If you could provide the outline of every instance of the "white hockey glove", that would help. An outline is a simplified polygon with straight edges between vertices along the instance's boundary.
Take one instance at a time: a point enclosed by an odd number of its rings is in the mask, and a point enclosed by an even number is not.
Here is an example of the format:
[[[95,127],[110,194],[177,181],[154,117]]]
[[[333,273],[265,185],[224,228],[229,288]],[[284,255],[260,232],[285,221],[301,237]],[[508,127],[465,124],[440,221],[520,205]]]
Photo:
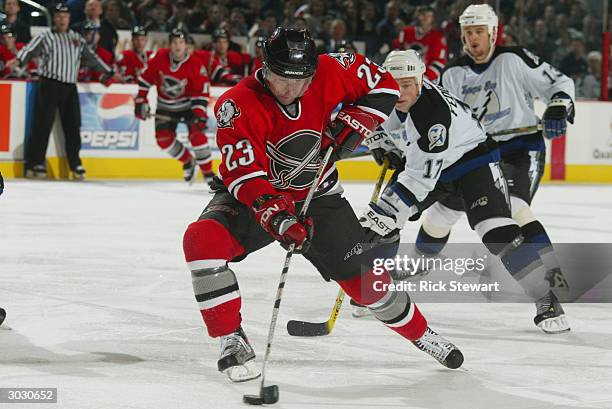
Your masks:
[[[404,187],[399,183],[396,182],[386,188],[380,198],[376,203],[370,202],[368,207],[360,220],[362,226],[386,240],[383,241],[388,242],[390,237],[396,236],[399,237],[399,232],[410,217],[420,212],[415,204],[416,200],[412,194]],[[366,232],[367,237],[372,236]],[[381,241],[371,239],[368,241]]]
[[[389,135],[383,130],[379,128],[364,140],[364,145],[367,146],[378,165],[381,166],[386,156],[389,160],[389,169],[398,169],[403,167],[402,159],[403,157],[403,153],[395,144],[391,136]]]
[[[542,121],[543,123],[543,133],[546,138],[553,139],[565,135],[567,130],[567,121],[573,122],[574,110],[574,105],[572,100],[567,94],[560,92],[553,96],[544,113]]]

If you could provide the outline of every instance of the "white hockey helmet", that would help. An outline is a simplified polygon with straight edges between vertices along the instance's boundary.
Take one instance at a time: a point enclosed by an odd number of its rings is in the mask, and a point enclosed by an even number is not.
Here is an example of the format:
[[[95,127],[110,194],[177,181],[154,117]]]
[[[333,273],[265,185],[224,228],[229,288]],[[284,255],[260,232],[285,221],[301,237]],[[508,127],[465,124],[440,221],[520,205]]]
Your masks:
[[[389,53],[383,64],[383,68],[389,72],[394,79],[413,77],[417,79],[418,84],[422,84],[423,76],[426,70],[426,67],[420,54],[415,50],[396,50]]]
[[[464,36],[464,28],[470,26],[475,26],[486,25],[488,29],[490,45],[490,50],[484,62],[488,61],[493,53],[497,37],[498,29],[498,17],[492,7],[487,4],[473,4],[466,8],[459,18],[459,22],[461,29],[461,39],[464,46],[463,48],[466,53],[472,57],[473,57],[469,52],[469,48],[466,43]]]

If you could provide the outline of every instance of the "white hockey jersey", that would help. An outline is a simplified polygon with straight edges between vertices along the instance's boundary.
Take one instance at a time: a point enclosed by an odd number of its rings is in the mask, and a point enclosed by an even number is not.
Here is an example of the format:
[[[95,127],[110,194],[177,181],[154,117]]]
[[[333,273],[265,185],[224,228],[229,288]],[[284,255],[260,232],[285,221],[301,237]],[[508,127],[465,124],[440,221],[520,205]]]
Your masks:
[[[518,128],[535,126],[540,122],[534,111],[534,98],[538,97],[548,104],[552,96],[560,92],[566,93],[574,102],[575,96],[574,84],[571,79],[529,51],[521,47],[504,47],[498,46],[487,64],[476,64],[473,59],[466,55],[458,58],[448,64],[440,78],[440,84],[470,106],[478,119],[482,122],[488,134]],[[532,131],[494,137],[499,141],[506,141]]]
[[[396,180],[409,190],[420,203],[434,188],[443,171],[457,162],[467,153],[487,139],[486,133],[467,105],[459,100],[445,89],[425,80],[421,92],[416,102],[410,109],[403,124],[395,110],[382,126],[386,133],[393,138],[398,148],[403,151],[407,163]]]

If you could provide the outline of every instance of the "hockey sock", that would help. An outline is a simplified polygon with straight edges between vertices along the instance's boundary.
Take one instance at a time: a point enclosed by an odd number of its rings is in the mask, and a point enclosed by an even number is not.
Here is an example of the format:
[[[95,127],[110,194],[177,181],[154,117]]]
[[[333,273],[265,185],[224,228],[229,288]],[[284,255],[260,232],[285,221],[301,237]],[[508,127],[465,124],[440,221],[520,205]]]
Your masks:
[[[241,298],[237,281],[234,272],[227,266],[227,262],[244,251],[242,247],[221,224],[213,220],[199,220],[189,226],[184,236],[183,247],[186,260],[192,276],[192,283],[196,300],[210,337],[223,336],[235,331],[241,324]]]
[[[210,147],[209,147],[206,136],[200,131],[192,131],[190,134],[190,140],[195,158],[196,162],[199,166],[203,174],[211,173],[212,169],[212,159]]]
[[[514,278],[523,288],[528,295],[534,299],[539,299],[548,293],[550,289],[550,285],[546,279],[546,269],[535,246],[525,242],[519,226],[515,224],[511,224],[495,228],[486,233],[482,238],[483,244],[494,254],[500,257],[504,265]]]
[[[392,330],[411,341],[421,339],[427,327],[427,322],[417,307],[411,300],[406,291],[389,291],[388,287],[392,280],[390,275],[385,269],[380,275],[371,270],[359,276],[350,279],[337,281],[338,283],[351,298],[370,309],[375,317]]]
[[[567,283],[561,274],[561,267],[550,239],[543,226],[539,221],[533,221],[521,227],[521,230],[526,242],[536,247],[545,266],[550,280],[553,287],[567,287]]]
[[[440,253],[448,241],[450,236],[450,232],[445,236],[440,238],[432,236],[426,232],[423,226],[421,226],[416,239],[416,247],[419,252],[426,255],[436,255]]]
[[[176,134],[171,131],[167,129],[161,129],[156,131],[156,141],[159,147],[167,153],[172,157],[184,163],[188,163],[192,157],[190,152],[184,146],[180,141],[176,139]]]

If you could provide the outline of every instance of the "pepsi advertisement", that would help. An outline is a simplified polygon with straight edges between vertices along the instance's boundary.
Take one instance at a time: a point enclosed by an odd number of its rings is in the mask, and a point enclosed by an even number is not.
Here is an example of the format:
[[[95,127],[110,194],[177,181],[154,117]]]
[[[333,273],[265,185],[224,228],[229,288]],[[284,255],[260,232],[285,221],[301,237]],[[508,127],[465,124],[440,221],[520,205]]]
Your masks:
[[[134,110],[133,96],[129,94],[82,92],[79,96],[81,108],[81,149],[98,150],[139,150],[139,123],[133,114]]]

